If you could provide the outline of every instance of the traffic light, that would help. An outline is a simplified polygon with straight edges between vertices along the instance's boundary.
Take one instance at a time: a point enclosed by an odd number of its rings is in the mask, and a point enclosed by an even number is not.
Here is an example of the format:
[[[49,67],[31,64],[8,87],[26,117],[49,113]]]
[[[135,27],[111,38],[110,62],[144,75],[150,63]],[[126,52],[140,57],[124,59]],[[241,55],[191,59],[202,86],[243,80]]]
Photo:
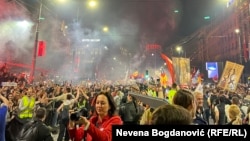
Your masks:
[[[145,77],[148,78],[149,77],[148,70],[146,70]]]
[[[205,20],[209,20],[210,18],[210,16],[205,16],[204,18]]]

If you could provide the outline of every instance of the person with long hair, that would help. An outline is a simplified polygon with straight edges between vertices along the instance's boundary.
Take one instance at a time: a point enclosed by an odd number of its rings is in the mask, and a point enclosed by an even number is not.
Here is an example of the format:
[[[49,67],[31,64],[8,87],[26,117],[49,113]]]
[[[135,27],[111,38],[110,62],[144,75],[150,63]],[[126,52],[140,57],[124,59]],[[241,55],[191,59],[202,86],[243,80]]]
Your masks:
[[[110,93],[106,92],[101,92],[95,97],[94,102],[95,110],[93,116],[91,116],[89,120],[85,117],[81,116],[78,121],[70,121],[70,123],[68,129],[70,136],[70,138],[75,138],[76,132],[82,132],[83,130],[83,137],[85,141],[112,141],[112,125],[122,125],[122,121],[119,115],[116,114],[116,106],[114,101],[113,98]],[[81,131],[78,130],[81,129]]]
[[[229,114],[229,119],[230,121],[226,124],[229,125],[242,125],[241,111],[239,107],[240,106],[238,106],[234,104],[230,105],[230,106],[228,110]]]

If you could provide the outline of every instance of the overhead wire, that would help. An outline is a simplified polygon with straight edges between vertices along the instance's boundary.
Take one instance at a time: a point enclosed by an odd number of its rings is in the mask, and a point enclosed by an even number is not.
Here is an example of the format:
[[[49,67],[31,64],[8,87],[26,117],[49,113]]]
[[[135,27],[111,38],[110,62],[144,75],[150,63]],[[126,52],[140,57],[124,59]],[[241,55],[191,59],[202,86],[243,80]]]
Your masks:
[[[31,6],[30,4],[26,3],[21,0],[14,0],[14,2],[15,2],[26,10],[30,13],[31,13],[28,9],[27,7],[35,9],[38,9],[33,7],[35,6]]]
[[[21,6],[27,10],[31,15],[31,11],[27,9],[29,8],[33,10],[38,10],[38,8],[36,6],[32,5],[27,2],[25,2],[22,0],[13,0],[15,1]],[[43,8],[46,10],[47,10],[48,13],[52,15],[51,16],[57,17],[58,14],[49,8],[45,2],[42,3],[43,4]],[[41,0],[37,1],[39,2],[40,5],[41,3],[42,1]],[[42,0],[44,1],[46,0]]]
[[[16,0],[13,0],[9,2],[13,2],[11,3],[16,7],[14,8],[18,8],[16,6],[16,4],[25,10],[25,12],[31,14],[31,12],[27,9],[28,8],[24,6],[20,1]]]

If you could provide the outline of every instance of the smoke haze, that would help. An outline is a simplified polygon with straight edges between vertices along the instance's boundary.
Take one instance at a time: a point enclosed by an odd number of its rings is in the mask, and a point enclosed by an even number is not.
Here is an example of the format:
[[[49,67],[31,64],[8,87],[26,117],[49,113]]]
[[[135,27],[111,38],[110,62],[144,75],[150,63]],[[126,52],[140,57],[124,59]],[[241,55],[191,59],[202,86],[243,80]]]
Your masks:
[[[125,1],[127,0],[110,0],[106,5],[103,3],[101,8],[94,13],[83,8],[79,8],[79,14],[78,16],[76,8],[67,8],[59,10],[50,10],[56,7],[47,7],[46,2],[42,12],[42,16],[45,20],[41,20],[39,32],[39,40],[46,40],[46,56],[42,57],[37,57],[37,61],[36,66],[52,72],[66,76],[70,78],[75,77],[74,79],[116,79],[124,78],[124,74],[129,70],[132,72],[139,69],[143,71],[146,58],[145,51],[146,44],[155,43],[162,45],[163,49],[167,41],[169,41],[176,31],[180,17],[176,16],[173,11],[181,6],[175,0],[155,1],[147,0],[144,2],[141,0]],[[37,8],[33,11],[28,12],[25,8],[13,2],[9,2],[0,0],[0,10],[5,12],[0,12],[0,31],[1,51],[7,47],[11,46],[11,52],[15,53],[14,59],[23,64],[31,64],[32,55],[34,46],[35,32],[35,27],[36,23],[31,23],[37,18],[38,12]],[[28,21],[29,26],[20,28],[15,23],[21,19]],[[105,33],[102,30],[103,26],[109,26],[109,31]],[[66,16],[62,14],[67,13]],[[57,11],[58,13],[52,12]]]

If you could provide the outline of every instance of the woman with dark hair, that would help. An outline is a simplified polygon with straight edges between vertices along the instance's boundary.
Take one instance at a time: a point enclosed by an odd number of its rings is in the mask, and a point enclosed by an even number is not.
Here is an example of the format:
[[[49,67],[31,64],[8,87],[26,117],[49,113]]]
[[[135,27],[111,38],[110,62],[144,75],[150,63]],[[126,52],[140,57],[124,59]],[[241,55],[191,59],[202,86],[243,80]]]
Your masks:
[[[163,105],[155,109],[156,110],[152,113],[151,124],[152,125],[191,125],[193,122],[193,118],[191,114],[188,110],[183,107],[179,105],[171,104],[166,104],[168,105]]]
[[[112,125],[121,125],[122,121],[119,115],[116,114],[116,106],[114,102],[113,98],[109,93],[105,92],[101,92],[95,97],[94,102],[95,109],[94,114],[89,120],[85,117],[81,116],[79,120],[77,121],[70,121],[69,128],[70,138],[74,138],[76,132],[79,132],[79,129],[84,130],[84,135],[85,141],[111,141],[112,139]],[[78,128],[80,124],[82,128]]]

